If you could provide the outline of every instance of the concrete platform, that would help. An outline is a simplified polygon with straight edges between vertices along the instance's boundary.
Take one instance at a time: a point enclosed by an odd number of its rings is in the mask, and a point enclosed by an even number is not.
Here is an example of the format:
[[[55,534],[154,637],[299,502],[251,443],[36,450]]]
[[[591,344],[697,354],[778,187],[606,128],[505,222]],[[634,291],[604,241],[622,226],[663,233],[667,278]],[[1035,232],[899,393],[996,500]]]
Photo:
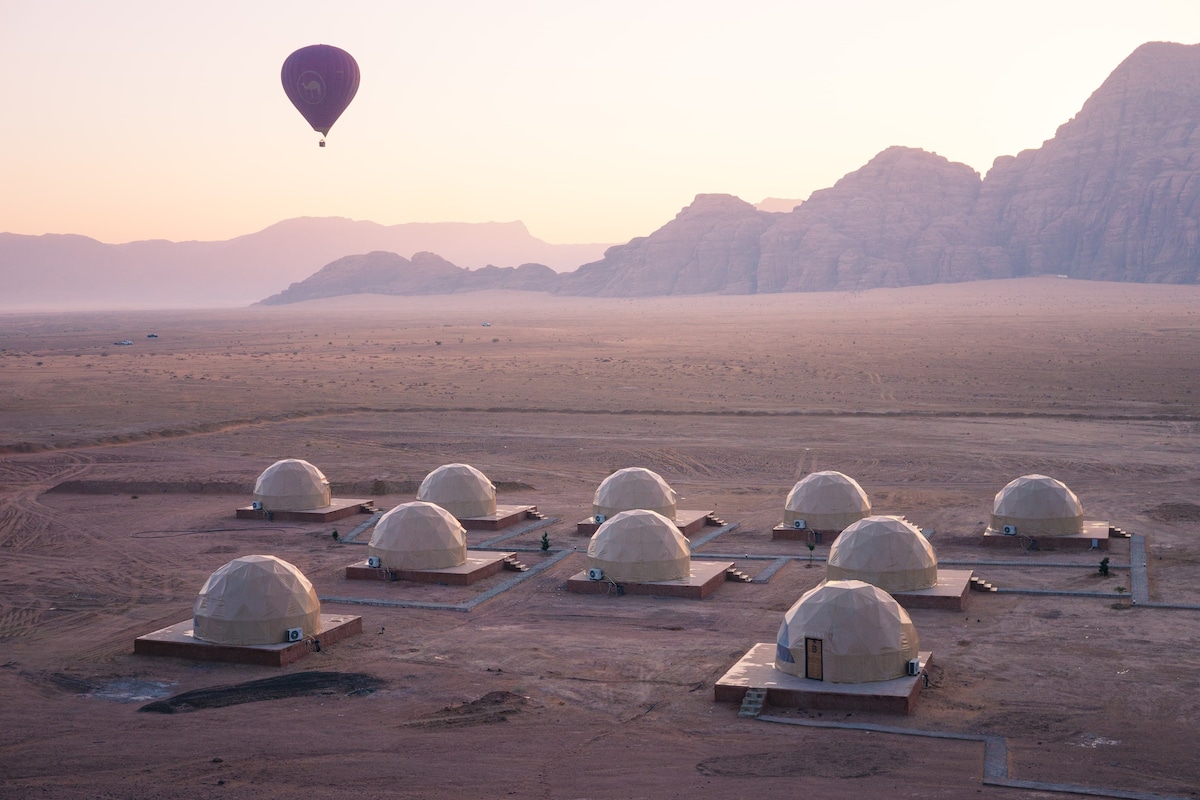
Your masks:
[[[1106,551],[1110,550],[1110,527],[1108,521],[1084,521],[1082,533],[1065,536],[1028,536],[1021,534],[1019,525],[1016,535],[1006,535],[1001,532],[990,528],[983,534],[983,544],[987,547],[1017,548],[1031,550],[1064,551],[1068,550],[1083,551],[1097,550]]]
[[[459,566],[429,570],[392,570],[380,567],[369,567],[365,559],[346,568],[345,578],[355,580],[366,580],[393,581],[402,580],[433,584],[462,586],[469,585],[498,573],[503,569],[505,558],[516,555],[512,553],[468,550],[466,561]]]
[[[806,543],[810,542],[816,545],[828,545],[833,543],[840,534],[841,530],[832,529],[826,530],[808,528],[798,529],[781,523],[772,529],[772,541],[800,541]]]
[[[495,514],[476,517],[457,518],[463,527],[469,530],[501,530],[517,524],[527,519],[539,517],[536,505],[498,505]]]
[[[292,643],[281,643],[269,645],[243,646],[212,643],[194,637],[192,618],[187,620],[136,638],[133,652],[140,655],[176,657],[199,661],[211,661],[281,667],[294,662],[315,651],[362,632],[362,620],[360,616],[329,614],[320,614],[320,629],[314,638]]]
[[[676,513],[675,521],[676,526],[684,536],[689,537],[702,529],[708,524],[717,524],[708,522],[713,511],[691,510],[678,509]],[[577,523],[576,534],[591,536],[597,531],[600,525],[594,522],[594,517],[589,517]]]
[[[921,676],[904,677],[891,680],[856,684],[843,684],[798,677],[776,670],[774,666],[776,643],[757,643],[714,685],[714,699],[718,702],[740,703],[749,689],[766,690],[766,704],[778,707],[805,708],[826,710],[909,713],[913,711],[924,680]],[[923,651],[917,654],[923,671],[932,663],[932,652]]]
[[[265,509],[256,509],[251,506],[241,507],[236,510],[236,518],[277,521],[328,522],[362,513],[367,514],[375,513],[374,501],[367,499],[349,499],[333,498],[329,506],[316,509],[287,511],[283,510],[270,511]]]
[[[594,594],[625,594],[683,598],[700,600],[710,595],[726,581],[726,571],[734,566],[733,561],[707,561],[692,559],[691,564],[691,574],[687,580],[648,582],[617,582],[616,586],[606,578],[596,581],[588,579],[586,570],[575,574],[567,581],[567,589],[572,592]]]
[[[961,611],[965,609],[970,587],[970,580],[973,574],[973,570],[949,570],[939,568],[937,584],[926,589],[891,593],[892,597],[905,609],[925,608]]]

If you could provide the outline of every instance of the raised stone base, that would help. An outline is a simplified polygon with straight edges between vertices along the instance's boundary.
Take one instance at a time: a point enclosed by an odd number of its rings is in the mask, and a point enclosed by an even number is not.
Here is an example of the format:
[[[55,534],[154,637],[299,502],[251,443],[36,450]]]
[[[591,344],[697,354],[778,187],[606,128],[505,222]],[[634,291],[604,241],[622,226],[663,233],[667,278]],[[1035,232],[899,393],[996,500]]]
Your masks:
[[[1084,521],[1082,533],[1064,536],[1060,535],[1051,536],[1045,535],[1028,536],[1021,533],[1019,525],[1015,535],[1007,535],[1002,532],[990,528],[983,534],[983,545],[989,547],[1002,547],[1032,550],[1061,551],[1069,550],[1084,551],[1095,550],[1108,551],[1110,547],[1110,527],[1108,521]]]
[[[315,637],[297,642],[266,645],[243,646],[214,643],[195,638],[191,619],[136,638],[133,652],[140,655],[176,657],[199,661],[211,661],[281,667],[299,660],[308,654],[327,647],[348,637],[362,632],[362,620],[360,616],[320,614],[320,629]]]
[[[892,597],[903,607],[908,609],[923,608],[940,609],[960,611],[965,609],[970,586],[970,581],[973,571],[969,570],[950,570],[938,568],[937,585],[925,589],[891,593]]]
[[[676,512],[675,522],[676,526],[684,536],[690,537],[705,527],[709,522],[711,511],[691,510],[680,510]],[[577,523],[576,534],[591,536],[597,531],[600,525],[594,521],[594,517],[589,517]]]
[[[693,559],[691,563],[691,573],[687,579],[651,582],[612,582],[608,579],[594,580],[588,579],[586,570],[573,575],[567,582],[568,591],[595,594],[623,594],[686,598],[699,600],[709,596],[726,581],[726,571],[733,567],[734,562],[716,561],[705,561]]]
[[[501,530],[512,526],[532,517],[538,516],[537,505],[509,505],[505,506],[497,505],[496,513],[478,517],[458,518],[463,527],[469,530]]]
[[[236,518],[275,521],[328,522],[362,513],[367,514],[375,513],[374,501],[367,499],[343,499],[333,498],[329,506],[316,509],[300,510],[276,510],[256,509],[251,506],[241,507],[236,510]]]
[[[365,560],[347,567],[345,574],[346,579],[392,581],[402,580],[433,584],[462,586],[469,585],[498,573],[503,569],[504,559],[515,554],[510,553],[468,550],[466,561],[461,565],[441,569],[423,570],[393,570],[381,567],[370,567]]]
[[[836,529],[822,530],[809,528],[797,529],[791,526],[781,524],[772,529],[772,540],[783,541],[798,541],[820,545],[828,545],[833,543],[842,532]]]
[[[774,664],[776,643],[757,643],[714,685],[714,697],[717,702],[741,703],[748,689],[766,690],[766,704],[781,707],[829,710],[898,713],[912,713],[924,681],[921,676],[907,676],[890,680],[855,684],[840,684],[794,676],[775,669]],[[932,652],[922,651],[918,655],[922,671],[932,663]]]

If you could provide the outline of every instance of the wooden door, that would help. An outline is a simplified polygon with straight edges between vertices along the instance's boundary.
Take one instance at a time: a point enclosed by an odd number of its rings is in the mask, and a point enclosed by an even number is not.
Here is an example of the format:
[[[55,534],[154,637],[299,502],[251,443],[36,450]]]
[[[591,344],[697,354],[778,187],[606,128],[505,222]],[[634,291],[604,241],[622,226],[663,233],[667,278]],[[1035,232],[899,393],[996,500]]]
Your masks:
[[[823,680],[823,667],[822,663],[823,643],[823,639],[813,638],[806,638],[805,657],[806,662],[805,669],[807,679]]]

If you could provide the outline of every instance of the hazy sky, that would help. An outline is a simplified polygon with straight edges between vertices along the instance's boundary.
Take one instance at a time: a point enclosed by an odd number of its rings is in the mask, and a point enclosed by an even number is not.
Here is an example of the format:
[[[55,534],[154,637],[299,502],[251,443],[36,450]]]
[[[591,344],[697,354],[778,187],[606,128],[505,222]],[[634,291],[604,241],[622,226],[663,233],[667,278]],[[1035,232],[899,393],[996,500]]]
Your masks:
[[[523,220],[534,235],[551,242],[616,242],[647,234],[669,220],[698,193],[724,192],[755,203],[766,197],[806,198],[893,144],[921,147],[986,172],[995,157],[1038,146],[1074,114],[1119,62],[1144,41],[1200,42],[1200,0],[782,1],[546,0],[379,2],[91,0],[0,0],[0,51],[6,63],[0,154],[0,231],[30,234],[78,232],[108,242],[231,238],[294,216],[340,216],[381,222]],[[363,74],[358,96],[333,129],[325,148],[282,93],[279,69],[289,52],[314,42],[336,45],[354,54]]]

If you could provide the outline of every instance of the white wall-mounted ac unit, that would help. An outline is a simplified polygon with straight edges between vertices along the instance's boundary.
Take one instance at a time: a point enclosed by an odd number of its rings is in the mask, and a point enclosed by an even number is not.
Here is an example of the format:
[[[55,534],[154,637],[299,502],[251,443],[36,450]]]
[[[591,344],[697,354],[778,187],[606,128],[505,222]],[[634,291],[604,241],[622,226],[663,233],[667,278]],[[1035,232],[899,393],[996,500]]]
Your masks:
[[[592,567],[587,570],[587,576],[589,580],[596,581],[603,579],[603,573],[601,569]]]
[[[294,628],[290,628],[286,629],[285,638],[285,642],[300,642],[303,638],[303,629],[298,627]]]
[[[908,659],[906,666],[906,674],[909,676],[916,676],[920,674],[920,663],[918,658]]]
[[[596,524],[603,524],[606,520],[606,516],[603,514],[595,514],[592,521]]]
[[[253,501],[251,506],[253,510],[262,510],[263,507],[261,501]]]
[[[802,519],[797,519],[793,521],[793,528],[799,530],[806,528],[806,520]]]
[[[1003,534],[1011,536],[1017,534],[1017,530],[1016,526],[1012,525],[1005,525],[1002,530]]]
[[[367,558],[367,566],[371,568],[379,568],[381,565],[381,561],[379,557],[375,556],[372,556]]]

